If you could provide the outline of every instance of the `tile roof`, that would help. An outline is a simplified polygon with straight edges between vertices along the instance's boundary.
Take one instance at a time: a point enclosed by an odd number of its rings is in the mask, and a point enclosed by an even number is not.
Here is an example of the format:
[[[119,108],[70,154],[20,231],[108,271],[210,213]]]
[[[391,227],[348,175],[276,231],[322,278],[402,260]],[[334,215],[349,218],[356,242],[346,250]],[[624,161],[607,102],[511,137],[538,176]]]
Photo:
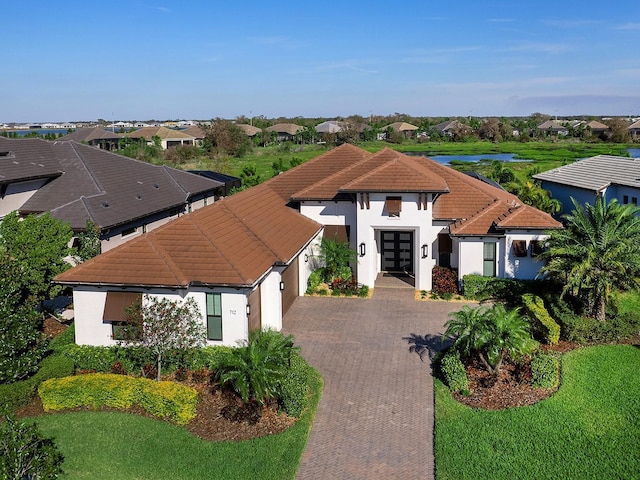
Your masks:
[[[117,133],[103,129],[103,128],[96,127],[94,128],[81,128],[59,138],[58,141],[66,141],[89,142],[95,140],[119,139],[124,137],[122,133]]]
[[[22,214],[50,211],[53,216],[69,223],[74,230],[83,230],[88,219],[105,229],[183,205],[192,196],[207,192],[212,193],[221,187],[222,183],[169,167],[153,165],[75,142],[49,142],[39,139],[0,139],[0,150],[14,151],[14,158],[0,157],[0,183],[31,178],[37,174],[55,177],[40,189],[19,208]]]
[[[394,131],[396,132],[413,131],[418,130],[418,127],[414,125],[404,122],[395,122],[385,127],[383,127],[383,130],[390,128]]]
[[[266,128],[265,130],[268,132],[286,133],[290,135],[294,135],[304,130],[304,127],[296,124],[288,123],[280,123]]]
[[[370,187],[401,188],[395,180],[384,178],[396,172],[416,189],[441,192],[434,203],[433,214],[435,220],[455,221],[451,228],[452,235],[484,235],[503,228],[525,228],[536,229],[559,228],[560,224],[544,213],[522,204],[511,194],[423,157],[410,157],[386,148],[374,154],[351,145],[345,144],[256,186],[184,216],[109,251],[56,277],[57,282],[72,284],[138,285],[184,287],[192,284],[254,286],[274,264],[287,264],[321,230],[321,226],[289,206],[294,201],[306,198],[333,198],[342,191]]]
[[[164,140],[171,139],[187,139],[194,140],[195,136],[182,132],[184,131],[175,130],[160,126],[151,126],[147,127],[143,127],[132,132],[124,134],[124,136],[132,138],[143,138],[148,141],[152,141],[153,136],[157,136]]]
[[[236,124],[246,135],[252,137],[254,136],[262,131],[260,128],[251,125],[245,124]]]
[[[598,155],[534,175],[534,178],[538,180],[590,190],[595,192],[600,191],[610,185],[615,184],[640,188],[640,158],[633,158],[605,155]]]

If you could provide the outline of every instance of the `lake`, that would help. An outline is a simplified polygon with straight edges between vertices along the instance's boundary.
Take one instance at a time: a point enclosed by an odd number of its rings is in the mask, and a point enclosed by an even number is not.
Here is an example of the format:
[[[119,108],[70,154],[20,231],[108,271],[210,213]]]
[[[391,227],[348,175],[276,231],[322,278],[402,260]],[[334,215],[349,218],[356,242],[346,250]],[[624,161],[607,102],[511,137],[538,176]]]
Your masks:
[[[507,153],[495,154],[469,155],[430,155],[426,152],[404,152],[405,154],[413,156],[424,156],[444,165],[449,165],[453,161],[459,161],[471,163],[477,163],[483,160],[489,161],[496,160],[504,162],[526,162],[531,160],[521,159],[516,159],[514,154]]]

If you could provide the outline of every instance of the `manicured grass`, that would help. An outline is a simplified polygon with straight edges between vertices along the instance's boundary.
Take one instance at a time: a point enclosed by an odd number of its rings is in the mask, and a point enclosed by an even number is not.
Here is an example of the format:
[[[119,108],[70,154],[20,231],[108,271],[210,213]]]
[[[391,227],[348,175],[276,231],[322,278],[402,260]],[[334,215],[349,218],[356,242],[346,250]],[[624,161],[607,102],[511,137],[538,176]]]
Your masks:
[[[620,294],[620,304],[619,309],[620,313],[640,312],[640,291],[628,291]]]
[[[640,364],[640,348],[628,345],[613,345],[577,349],[564,355],[562,365],[563,372],[561,387],[552,397],[532,406],[493,412],[468,408],[452,399],[446,387],[439,381],[435,380],[436,410],[435,454],[438,480],[487,479],[613,479],[640,478],[640,376],[637,369]]]
[[[65,457],[63,479],[156,479],[160,478],[185,479],[288,479],[294,478],[318,405],[322,388],[322,377],[313,369],[311,384],[312,392],[308,408],[296,424],[283,433],[249,441],[235,442],[208,442],[193,436],[185,429],[160,421],[123,413],[101,412],[85,412],[49,415],[36,418],[36,422],[44,435],[52,436]]]

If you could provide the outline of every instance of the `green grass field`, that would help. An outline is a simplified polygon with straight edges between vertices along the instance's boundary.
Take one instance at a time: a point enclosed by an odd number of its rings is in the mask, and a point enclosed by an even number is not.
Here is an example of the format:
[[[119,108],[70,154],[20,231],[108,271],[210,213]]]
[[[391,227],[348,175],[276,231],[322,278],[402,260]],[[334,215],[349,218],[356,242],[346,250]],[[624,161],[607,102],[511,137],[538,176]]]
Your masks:
[[[233,442],[208,442],[191,435],[187,430],[162,421],[116,412],[85,412],[56,414],[39,417],[35,420],[43,434],[54,438],[65,458],[63,465],[64,472],[63,479],[121,480],[132,479],[140,480],[149,479],[293,479],[295,475],[315,414],[322,390],[322,378],[314,370],[310,406],[295,425],[283,433],[249,441]]]
[[[561,388],[553,396],[532,406],[515,408],[502,411],[487,411],[469,408],[456,402],[442,383],[436,380],[436,418],[435,449],[437,478],[441,480],[488,479],[625,479],[640,478],[640,376],[637,371],[640,364],[640,347],[628,345],[585,347],[563,355]]]

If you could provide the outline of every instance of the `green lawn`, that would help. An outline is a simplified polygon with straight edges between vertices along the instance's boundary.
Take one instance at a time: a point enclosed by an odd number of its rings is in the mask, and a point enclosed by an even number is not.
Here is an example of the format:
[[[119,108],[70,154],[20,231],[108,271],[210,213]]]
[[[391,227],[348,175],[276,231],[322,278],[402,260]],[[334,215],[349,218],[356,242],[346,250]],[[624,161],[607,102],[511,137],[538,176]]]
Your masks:
[[[36,422],[44,435],[52,436],[65,457],[63,479],[120,479],[235,479],[290,479],[294,478],[318,404],[322,388],[322,379],[314,369],[312,384],[312,395],[309,408],[295,425],[283,433],[249,441],[235,442],[208,442],[193,436],[186,430],[165,422],[123,413],[99,412],[84,412],[48,415],[36,418]]]
[[[562,365],[563,372],[561,387],[555,395],[535,405],[494,412],[468,408],[453,400],[445,386],[439,380],[435,382],[436,408],[435,456],[438,480],[487,479],[640,479],[640,347],[627,345],[613,345],[578,349],[564,355]]]
[[[640,291],[628,291],[620,294],[620,308],[619,306],[620,313],[640,312]]]

